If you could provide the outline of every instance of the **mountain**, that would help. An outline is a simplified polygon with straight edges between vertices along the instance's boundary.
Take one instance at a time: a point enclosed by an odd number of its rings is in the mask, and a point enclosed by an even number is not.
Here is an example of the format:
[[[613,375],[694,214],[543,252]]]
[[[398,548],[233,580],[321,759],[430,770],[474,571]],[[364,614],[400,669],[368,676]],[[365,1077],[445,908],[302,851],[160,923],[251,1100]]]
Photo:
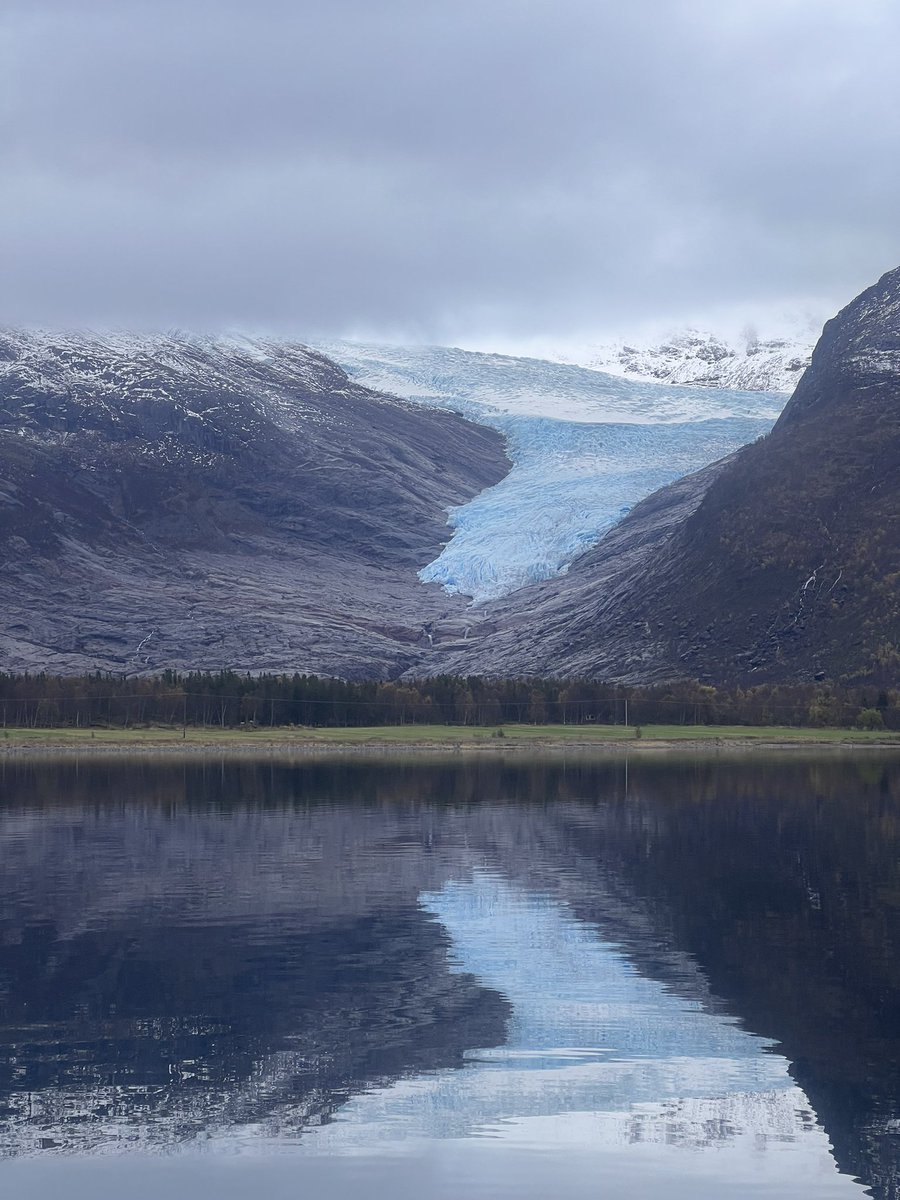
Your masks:
[[[791,393],[808,365],[817,330],[814,321],[804,321],[785,335],[761,338],[751,326],[738,337],[720,335],[690,327],[664,337],[624,340],[585,347],[574,354],[563,355],[563,361],[572,361],[591,369],[635,379],[655,380],[662,383],[746,390]]]
[[[900,474],[900,271],[891,272],[827,324],[809,366],[781,417],[779,395],[643,382],[558,364],[437,348],[328,345],[355,378],[321,354],[293,344],[265,340],[4,333],[0,339],[0,666],[9,669],[150,671],[193,668],[303,671],[357,678],[411,674],[590,675],[640,682],[689,676],[711,681],[843,679],[895,683],[900,660],[898,489]]]
[[[3,670],[126,671],[220,667],[293,670],[358,677],[383,675],[411,665],[430,643],[424,628],[437,619],[465,622],[465,602],[419,582],[416,570],[438,554],[446,537],[446,511],[501,480],[508,468],[501,435],[446,411],[426,410],[356,385],[335,364],[301,346],[276,342],[200,338],[177,334],[146,337],[6,331],[0,335],[0,661]]]
[[[446,665],[448,670],[475,669],[497,674],[590,674],[639,681],[689,675],[709,680],[868,680],[895,684],[900,662],[900,287],[900,268],[887,274],[826,324],[810,365],[770,435],[645,500],[561,579],[486,607],[476,641]]]

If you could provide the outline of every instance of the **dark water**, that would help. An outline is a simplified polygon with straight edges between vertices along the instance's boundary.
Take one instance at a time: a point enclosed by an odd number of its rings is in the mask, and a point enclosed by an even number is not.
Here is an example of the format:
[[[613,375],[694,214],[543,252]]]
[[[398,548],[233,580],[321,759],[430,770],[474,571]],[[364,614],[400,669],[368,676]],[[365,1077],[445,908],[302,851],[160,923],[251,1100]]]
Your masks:
[[[33,1200],[270,1197],[663,1197],[900,1197],[900,759],[852,759],[745,761],[618,760],[324,761],[303,764],[190,762],[7,763],[0,772],[0,1195]]]

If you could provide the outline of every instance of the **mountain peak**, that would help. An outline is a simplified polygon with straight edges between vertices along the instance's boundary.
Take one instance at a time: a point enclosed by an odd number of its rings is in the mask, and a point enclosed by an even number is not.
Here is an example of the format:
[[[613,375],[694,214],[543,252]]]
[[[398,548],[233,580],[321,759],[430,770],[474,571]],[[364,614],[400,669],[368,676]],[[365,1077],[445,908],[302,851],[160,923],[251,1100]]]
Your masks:
[[[512,598],[513,604],[491,610],[495,624],[487,669],[496,674],[545,673],[615,677],[637,681],[693,675],[710,681],[831,679],[895,685],[900,669],[900,591],[897,586],[900,534],[900,268],[885,275],[827,323],[800,385],[771,433],[724,460],[649,497],[571,568],[567,578]]]

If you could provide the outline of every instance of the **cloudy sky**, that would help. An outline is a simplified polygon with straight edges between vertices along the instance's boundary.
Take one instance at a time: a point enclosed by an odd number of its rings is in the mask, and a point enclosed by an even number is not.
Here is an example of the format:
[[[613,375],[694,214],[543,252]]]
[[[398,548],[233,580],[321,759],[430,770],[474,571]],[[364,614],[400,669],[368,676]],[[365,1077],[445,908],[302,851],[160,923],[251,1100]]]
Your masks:
[[[900,260],[900,7],[895,0],[153,0],[4,0],[0,9],[0,323],[263,328],[296,336],[351,335],[485,345],[584,337],[714,313],[770,313],[798,305],[834,307]]]

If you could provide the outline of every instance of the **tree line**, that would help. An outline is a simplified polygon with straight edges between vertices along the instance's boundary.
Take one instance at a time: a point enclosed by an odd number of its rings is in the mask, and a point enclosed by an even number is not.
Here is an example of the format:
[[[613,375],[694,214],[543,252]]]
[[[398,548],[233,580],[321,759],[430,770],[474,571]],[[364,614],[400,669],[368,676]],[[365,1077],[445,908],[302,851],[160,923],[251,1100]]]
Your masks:
[[[445,676],[416,680],[355,682],[297,674],[249,675],[231,671],[180,673],[168,671],[156,676],[126,678],[104,674],[73,676],[0,674],[0,721],[4,727],[124,727],[149,725],[233,728],[243,726],[353,727],[411,724],[490,726],[513,723],[552,724],[823,726],[900,730],[900,690],[808,684],[763,684],[750,687],[714,687],[690,680],[646,686],[630,686],[588,679],[497,679]]]

